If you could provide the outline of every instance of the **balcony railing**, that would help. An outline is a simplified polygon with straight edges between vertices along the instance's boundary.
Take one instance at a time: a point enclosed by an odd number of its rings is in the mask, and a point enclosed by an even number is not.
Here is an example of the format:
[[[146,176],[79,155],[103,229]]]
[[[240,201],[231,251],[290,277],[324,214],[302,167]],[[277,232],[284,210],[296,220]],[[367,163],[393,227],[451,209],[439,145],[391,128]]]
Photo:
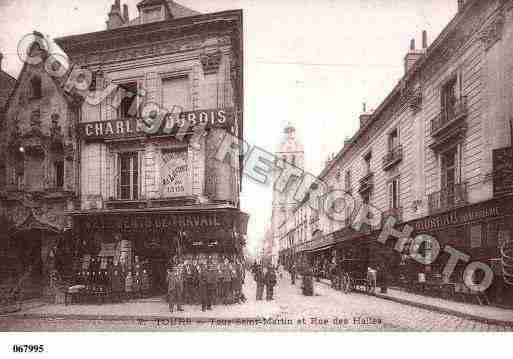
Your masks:
[[[467,98],[468,97],[464,96],[455,102],[453,106],[443,109],[435,118],[431,120],[431,135],[435,136],[451,125],[466,117],[468,113],[468,103]]]
[[[443,211],[452,209],[459,206],[467,204],[467,187],[466,183],[460,183],[445,188],[440,191],[432,193],[428,195],[428,205],[430,213]]]
[[[373,176],[374,176],[373,172],[368,172],[365,176],[360,179],[359,184],[359,193],[363,193],[368,191],[372,189],[374,183],[374,179]]]
[[[397,145],[396,147],[392,149],[383,157],[382,164],[383,170],[387,170],[389,169],[402,160],[403,156],[403,150],[402,145]]]

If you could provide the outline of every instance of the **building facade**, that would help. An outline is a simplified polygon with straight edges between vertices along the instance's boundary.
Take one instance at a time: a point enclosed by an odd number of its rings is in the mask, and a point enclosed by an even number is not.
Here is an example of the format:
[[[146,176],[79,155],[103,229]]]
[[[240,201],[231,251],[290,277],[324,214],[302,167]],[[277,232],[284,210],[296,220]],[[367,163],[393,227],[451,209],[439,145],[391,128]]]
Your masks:
[[[242,138],[243,131],[242,34],[242,12],[238,10],[207,14],[201,14],[171,1],[145,0],[138,3],[138,17],[130,18],[127,7],[116,0],[109,11],[106,31],[64,37],[54,40],[73,64],[63,84],[39,70],[41,82],[53,90],[28,107],[12,106],[12,113],[28,112],[11,117],[11,121],[22,118],[26,124],[20,128],[22,138],[40,128],[51,148],[53,133],[61,133],[63,156],[54,158],[44,147],[36,164],[40,165],[42,157],[54,162],[62,158],[64,168],[47,166],[39,171],[55,181],[48,184],[36,182],[36,165],[27,161],[27,144],[21,144],[25,150],[23,195],[33,196],[36,190],[47,196],[51,187],[63,184],[63,193],[55,221],[66,223],[54,229],[69,249],[68,262],[61,272],[75,272],[85,268],[105,268],[107,261],[120,262],[126,269],[145,261],[154,275],[152,285],[157,289],[164,289],[166,265],[178,257],[213,255],[242,256],[247,216],[240,211],[239,195],[242,154],[232,150],[223,161],[215,160],[214,155],[228,132]],[[27,65],[23,73],[30,89],[33,69]],[[15,136],[14,125],[4,134],[9,138]],[[89,76],[87,89],[76,85]],[[21,233],[20,225],[18,220],[14,227]],[[54,90],[53,84],[62,86]]]
[[[479,260],[494,266],[509,250],[512,237],[510,196],[513,192],[511,171],[513,102],[513,63],[511,56],[513,45],[513,1],[472,1],[458,2],[458,13],[429,47],[426,33],[422,32],[422,46],[417,50],[414,39],[404,60],[405,74],[385,100],[371,113],[360,115],[360,128],[323,170],[319,177],[326,189],[346,192],[354,202],[354,208],[344,208],[344,220],[331,221],[329,216],[312,208],[309,201],[295,211],[298,215],[288,218],[290,231],[284,230],[282,235],[295,239],[289,250],[307,254],[311,261],[324,261],[324,268],[337,258],[360,256],[367,258],[372,266],[388,266],[396,279],[408,275],[401,272],[408,268],[411,276],[424,271],[440,277],[447,257],[443,256],[429,266],[408,266],[407,257],[392,250],[390,240],[384,245],[376,241],[385,219],[392,214],[400,228],[407,223],[414,228],[413,234],[430,234],[444,246],[449,245],[469,255],[470,261]],[[352,224],[363,204],[368,204],[378,212],[382,220],[363,230],[355,231]],[[304,235],[294,224],[302,217],[301,210],[306,213],[308,229]],[[462,270],[459,266],[450,280],[461,281]]]

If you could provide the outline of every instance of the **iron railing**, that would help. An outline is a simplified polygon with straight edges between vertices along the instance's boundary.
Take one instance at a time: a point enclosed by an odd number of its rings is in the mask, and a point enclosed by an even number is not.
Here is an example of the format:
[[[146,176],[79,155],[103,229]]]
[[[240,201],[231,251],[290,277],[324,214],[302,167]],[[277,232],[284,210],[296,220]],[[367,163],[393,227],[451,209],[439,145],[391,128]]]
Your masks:
[[[467,204],[467,183],[459,183],[446,187],[439,191],[432,193],[428,195],[428,206],[430,212],[438,212],[451,209],[459,206]]]
[[[397,145],[392,149],[383,157],[382,161],[382,165],[384,170],[388,169],[402,160],[403,156],[403,149],[402,145]]]
[[[459,99],[455,101],[454,105],[450,107],[445,107],[435,118],[431,120],[431,135],[435,136],[448,126],[462,119],[467,116],[468,112],[468,101],[466,96],[464,96]]]
[[[360,179],[359,184],[359,190],[357,190],[361,193],[368,191],[371,189],[372,189],[374,181],[374,176],[373,172],[368,172],[365,176]]]

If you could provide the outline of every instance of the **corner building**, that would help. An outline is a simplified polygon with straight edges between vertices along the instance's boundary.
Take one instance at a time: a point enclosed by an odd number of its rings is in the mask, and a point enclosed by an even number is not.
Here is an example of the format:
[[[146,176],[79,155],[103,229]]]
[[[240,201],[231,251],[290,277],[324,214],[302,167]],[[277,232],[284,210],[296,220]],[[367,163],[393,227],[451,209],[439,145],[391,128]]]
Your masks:
[[[92,271],[106,267],[108,261],[119,262],[129,269],[142,262],[152,273],[152,290],[164,290],[166,269],[169,262],[183,257],[228,256],[235,258],[242,256],[248,216],[241,212],[239,200],[242,154],[234,151],[227,155],[224,162],[215,160],[214,155],[225,134],[230,133],[242,139],[243,130],[242,35],[242,12],[238,10],[207,14],[200,14],[173,1],[145,0],[138,4],[138,17],[130,18],[127,7],[116,0],[111,7],[105,31],[63,37],[55,40],[76,67],[89,71],[93,75],[89,91],[105,98],[99,104],[82,94],[74,122],[75,164],[72,201],[60,216],[69,219],[69,243],[71,259],[66,271],[73,274],[86,268]],[[149,108],[160,116],[163,125],[147,132],[141,118]],[[197,123],[206,123],[205,133],[193,139],[192,130],[184,130],[187,123],[192,126]]]

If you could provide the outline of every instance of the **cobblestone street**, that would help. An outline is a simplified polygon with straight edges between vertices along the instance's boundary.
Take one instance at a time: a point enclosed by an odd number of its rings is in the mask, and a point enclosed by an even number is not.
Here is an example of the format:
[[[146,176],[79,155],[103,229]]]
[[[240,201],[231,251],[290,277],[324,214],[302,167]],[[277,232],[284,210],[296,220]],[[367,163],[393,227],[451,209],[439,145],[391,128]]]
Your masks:
[[[269,302],[255,302],[255,286],[249,274],[245,286],[248,303],[226,307],[218,306],[211,312],[203,313],[193,306],[185,306],[186,311],[170,319],[163,301],[151,301],[99,306],[85,306],[75,305],[66,307],[48,306],[25,311],[26,319],[21,316],[0,317],[0,330],[178,330],[210,330],[214,329],[231,330],[297,330],[374,331],[378,330],[463,331],[512,331],[508,327],[488,324],[455,316],[418,308],[358,293],[344,294],[334,290],[322,283],[315,283],[315,297],[306,297],[301,294],[299,279],[293,287],[287,277],[280,280],[276,289],[275,301]],[[95,308],[96,312],[111,314],[102,318],[81,318],[79,314],[88,315],[89,307]],[[48,316],[44,318],[37,318],[36,314]],[[129,319],[126,314],[132,314]]]

